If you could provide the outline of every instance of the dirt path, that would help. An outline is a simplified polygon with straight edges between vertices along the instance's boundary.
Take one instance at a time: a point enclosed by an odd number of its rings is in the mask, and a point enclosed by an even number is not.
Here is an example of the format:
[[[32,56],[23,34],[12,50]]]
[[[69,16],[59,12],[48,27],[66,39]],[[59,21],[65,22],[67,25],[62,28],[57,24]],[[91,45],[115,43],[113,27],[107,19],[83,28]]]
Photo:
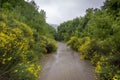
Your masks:
[[[53,54],[53,56],[47,60],[44,66],[43,71],[41,75],[41,79],[39,80],[95,80],[94,75],[94,68],[90,65],[88,61],[80,60],[80,58],[77,52],[74,51],[67,47],[66,44],[58,42],[58,49],[56,54]]]

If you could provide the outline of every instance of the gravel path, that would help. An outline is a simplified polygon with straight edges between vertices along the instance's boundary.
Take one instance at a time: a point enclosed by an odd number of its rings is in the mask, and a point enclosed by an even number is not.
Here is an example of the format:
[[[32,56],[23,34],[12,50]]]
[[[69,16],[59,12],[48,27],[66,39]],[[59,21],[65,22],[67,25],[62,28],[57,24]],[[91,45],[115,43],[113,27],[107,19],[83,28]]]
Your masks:
[[[94,73],[94,68],[89,62],[84,60],[80,60],[80,57],[78,53],[72,50],[66,46],[66,44],[58,42],[58,49],[55,55],[54,53],[50,58],[47,59],[49,60],[46,60],[44,66],[43,65],[43,70],[41,74],[41,79],[39,80],[95,80]]]

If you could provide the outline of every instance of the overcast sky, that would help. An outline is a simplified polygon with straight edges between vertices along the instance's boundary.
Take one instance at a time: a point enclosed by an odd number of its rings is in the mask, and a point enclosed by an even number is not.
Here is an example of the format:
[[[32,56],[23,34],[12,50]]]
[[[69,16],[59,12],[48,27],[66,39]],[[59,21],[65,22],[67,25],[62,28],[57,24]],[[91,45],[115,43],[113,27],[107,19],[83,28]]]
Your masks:
[[[47,23],[54,24],[59,24],[65,21],[73,19],[73,18],[83,16],[85,13],[86,9],[91,8],[100,8],[100,6],[102,6],[104,1],[106,0],[36,0],[34,1],[38,4],[36,5],[39,5],[40,9],[42,9],[46,11],[46,15],[47,17],[46,19]]]

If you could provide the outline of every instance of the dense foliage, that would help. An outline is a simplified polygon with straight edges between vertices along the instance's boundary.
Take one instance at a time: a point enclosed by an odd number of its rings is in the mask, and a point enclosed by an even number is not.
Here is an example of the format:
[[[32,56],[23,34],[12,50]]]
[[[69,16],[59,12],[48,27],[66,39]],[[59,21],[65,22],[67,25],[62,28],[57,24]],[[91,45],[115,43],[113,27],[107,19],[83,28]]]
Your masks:
[[[46,16],[44,15],[46,15],[44,10],[38,11],[38,7],[33,0],[30,2],[26,2],[23,0],[0,0],[0,80],[35,80],[39,79],[39,73],[41,69],[40,63],[39,60],[44,54],[50,53],[56,50],[57,46],[56,47],[56,42],[54,41],[55,29],[48,25],[45,20]]]
[[[101,9],[88,9],[85,16],[68,21],[63,23],[58,27],[58,31],[57,38],[59,40],[67,41],[68,45],[73,49],[81,53],[81,59],[87,59],[91,61],[91,63],[95,65],[96,67],[95,72],[99,74],[100,78],[100,80],[120,80],[120,0],[106,0],[106,1],[102,7]]]

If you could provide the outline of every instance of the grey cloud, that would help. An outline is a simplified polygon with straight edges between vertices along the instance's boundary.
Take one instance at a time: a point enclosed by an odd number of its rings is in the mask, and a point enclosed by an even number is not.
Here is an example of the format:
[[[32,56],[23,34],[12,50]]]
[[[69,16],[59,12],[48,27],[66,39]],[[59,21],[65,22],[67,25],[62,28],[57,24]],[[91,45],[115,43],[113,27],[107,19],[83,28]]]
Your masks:
[[[46,11],[47,17],[47,22],[49,23],[56,24],[60,24],[60,23],[65,21],[76,17],[83,16],[85,13],[86,9],[91,8],[100,8],[100,6],[102,6],[104,1],[106,0],[35,0],[35,1],[40,7],[40,9],[44,9]]]

